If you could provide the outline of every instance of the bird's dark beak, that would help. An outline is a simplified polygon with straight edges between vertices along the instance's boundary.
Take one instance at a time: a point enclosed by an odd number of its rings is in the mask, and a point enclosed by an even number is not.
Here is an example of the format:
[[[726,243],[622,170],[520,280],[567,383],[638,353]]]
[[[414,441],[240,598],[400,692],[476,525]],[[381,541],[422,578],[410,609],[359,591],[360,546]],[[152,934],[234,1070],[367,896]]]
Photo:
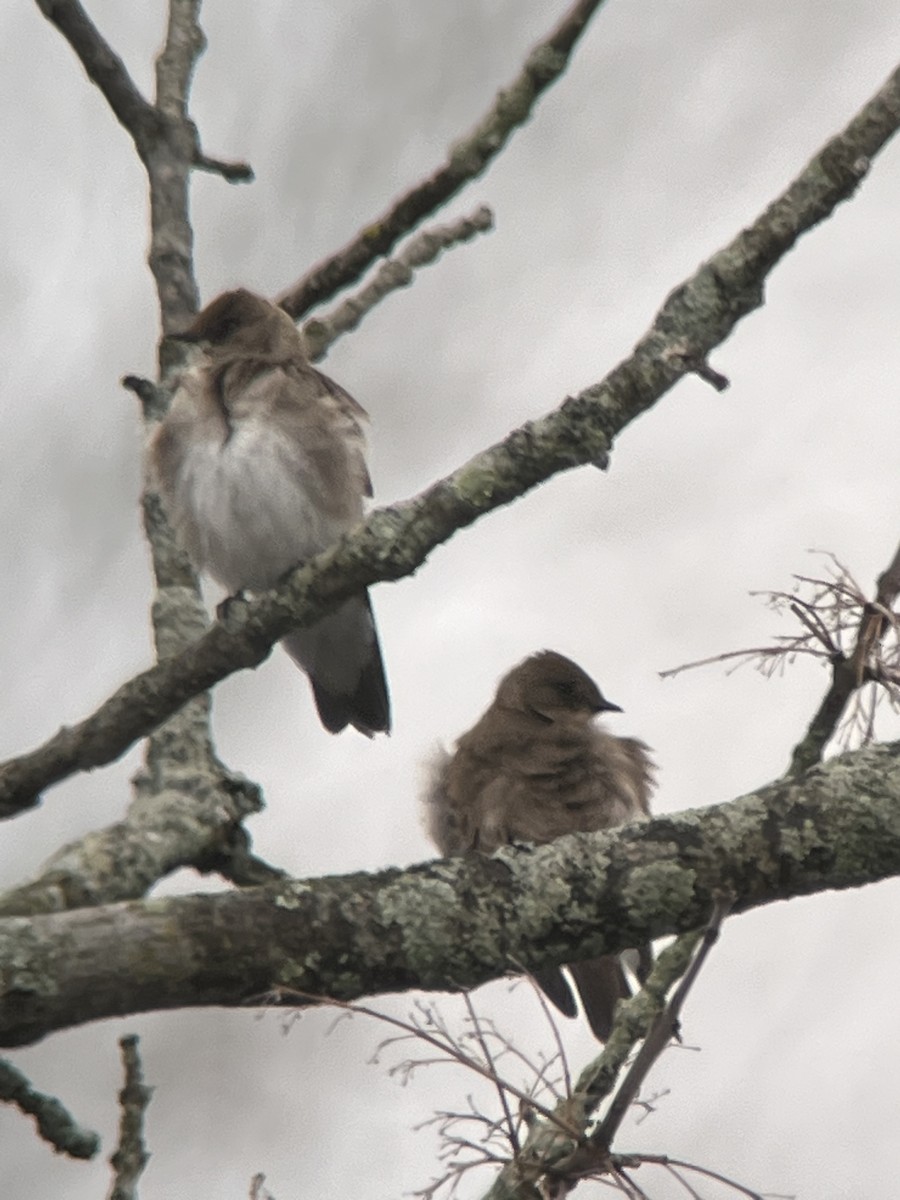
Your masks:
[[[616,704],[605,699],[606,698],[601,698],[601,702],[596,711],[598,712],[623,712],[622,708]]]

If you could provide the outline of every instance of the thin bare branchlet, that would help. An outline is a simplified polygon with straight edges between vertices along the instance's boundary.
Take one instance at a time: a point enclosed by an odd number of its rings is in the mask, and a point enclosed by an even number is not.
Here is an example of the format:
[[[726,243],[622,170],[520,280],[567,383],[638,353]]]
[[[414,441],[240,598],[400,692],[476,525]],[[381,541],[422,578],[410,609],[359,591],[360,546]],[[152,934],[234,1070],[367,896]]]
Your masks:
[[[452,1031],[435,1005],[417,999],[406,1019],[354,1002],[346,1002],[293,989],[282,989],[279,993],[280,1004],[293,997],[307,1004],[339,1008],[351,1014],[366,1016],[400,1030],[402,1034],[383,1040],[370,1061],[378,1063],[383,1050],[409,1039],[417,1039],[439,1052],[437,1058],[428,1061],[433,1065],[451,1063],[468,1068],[492,1084],[503,1086],[510,1096],[538,1111],[541,1116],[559,1128],[561,1132],[571,1135],[573,1130],[563,1119],[539,1102],[522,1087],[498,1076],[493,1064],[495,1055],[490,1056],[486,1062],[467,1046],[474,1041],[480,1047],[480,1039],[470,1030],[459,1035]],[[401,1077],[407,1076],[425,1061],[417,1059],[390,1069],[391,1073],[400,1072]]]
[[[506,1090],[500,1080],[497,1068],[497,1063],[489,1048],[486,1035],[473,1004],[470,993],[466,991],[463,995],[463,999],[471,1026],[473,1035],[476,1040],[484,1061],[489,1067],[494,1077],[498,1099],[503,1112],[506,1134],[510,1145],[514,1153],[518,1153],[520,1146],[516,1121],[514,1121],[510,1108]]]
[[[249,1193],[249,1200],[275,1200],[274,1196],[268,1189],[264,1187],[265,1177],[263,1173],[259,1172],[252,1176]]]
[[[554,1015],[551,1011],[545,994],[532,973],[522,964],[512,960],[512,964],[522,975],[528,983],[537,999],[542,1011],[546,1023],[555,1042],[556,1048],[556,1056],[562,1069],[563,1075],[562,1079],[565,1096],[570,1096],[572,1092],[572,1080],[569,1064],[560,1033],[559,1024]],[[553,1091],[558,1100],[562,1098],[557,1091]]]
[[[648,1071],[672,1039],[684,1001],[701,970],[730,907],[730,899],[718,899],[712,916],[703,934],[684,935],[661,955],[643,991],[620,1006],[610,1041],[596,1063],[583,1072],[573,1090],[559,1031],[554,1028],[556,1053],[539,1059],[526,1054],[490,1019],[479,1015],[469,994],[464,992],[465,1016],[461,1030],[452,1028],[436,1005],[417,998],[405,1019],[357,1003],[341,1002],[337,1006],[348,1013],[369,1016],[397,1030],[380,1042],[370,1061],[380,1062],[383,1054],[413,1040],[426,1047],[427,1054],[406,1058],[389,1068],[388,1074],[405,1084],[420,1067],[451,1063],[467,1068],[492,1085],[497,1095],[497,1113],[489,1113],[474,1095],[467,1096],[465,1109],[440,1110],[416,1128],[434,1128],[440,1140],[440,1173],[414,1194],[425,1200],[454,1195],[463,1176],[481,1167],[501,1168],[490,1195],[515,1197],[521,1184],[547,1197],[562,1197],[583,1178],[597,1179],[634,1198],[645,1194],[623,1169],[643,1165],[643,1156],[619,1157],[610,1148],[626,1111],[637,1105],[645,1117],[662,1092],[643,1102],[637,1098]],[[307,1003],[334,1004],[332,1000],[286,989],[279,996],[279,1003],[294,997]],[[613,1096],[604,1120],[592,1129],[594,1114],[606,1095]],[[525,1070],[525,1082],[510,1079],[509,1066]],[[639,1040],[642,1048],[631,1062],[629,1056]],[[616,1088],[616,1079],[624,1069],[624,1077]]]
[[[36,1091],[23,1073],[13,1064],[5,1059],[0,1059],[0,1103],[16,1107],[24,1114],[33,1118],[39,1136],[58,1152],[79,1159],[91,1159],[100,1148],[99,1134],[81,1127],[61,1102],[55,1097]]]
[[[653,1114],[657,1111],[657,1102],[671,1094],[671,1089],[666,1088],[654,1093],[648,1097],[636,1096],[633,1102],[633,1107],[644,1111],[639,1112],[635,1119],[635,1124],[640,1124],[649,1116]]]
[[[832,739],[842,748],[867,744],[875,739],[875,718],[880,705],[886,702],[894,712],[900,711],[900,621],[892,606],[900,588],[900,550],[878,580],[876,595],[870,599],[846,565],[829,551],[810,551],[825,557],[826,572],[822,575],[795,573],[793,589],[750,592],[763,598],[768,607],[779,616],[789,615],[800,625],[797,633],[776,635],[770,645],[727,652],[682,664],[659,673],[667,679],[700,666],[728,663],[731,671],[742,665],[752,665],[768,678],[782,673],[803,655],[821,661],[831,669],[831,684],[803,740],[794,748],[790,773],[795,775],[820,760]]]
[[[366,283],[359,290],[336,306],[331,312],[319,315],[304,322],[301,330],[310,361],[320,361],[330,347],[341,335],[358,327],[364,317],[394,291],[412,285],[416,271],[437,261],[445,250],[458,246],[493,228],[493,216],[489,208],[481,205],[474,213],[447,224],[426,228],[415,235],[396,257],[384,260]]]
[[[516,78],[501,90],[477,124],[451,147],[445,161],[434,172],[402,194],[387,209],[365,225],[348,244],[312,268],[280,297],[279,304],[296,320],[358,280],[380,258],[389,253],[397,243],[455,196],[461,189],[484,172],[502,150],[511,135],[528,121],[535,106],[546,90],[563,75],[583,33],[604,0],[576,0],[544,38],[532,48]]]
[[[152,1089],[144,1084],[138,1037],[130,1034],[120,1039],[125,1081],[119,1096],[121,1112],[118,1146],[109,1160],[114,1172],[113,1183],[108,1200],[137,1200],[139,1180],[149,1159],[144,1140],[144,1120],[152,1095]]]
[[[731,908],[733,900],[723,896],[717,902],[697,948],[670,999],[648,1030],[642,1046],[623,1079],[602,1122],[591,1135],[591,1141],[603,1151],[609,1150],[627,1111],[631,1108],[650,1070],[677,1032],[682,1008],[719,935],[721,925]]]
[[[749,1200],[797,1200],[794,1196],[768,1192],[764,1193],[756,1191],[732,1178],[708,1168],[683,1160],[675,1159],[665,1155],[643,1155],[641,1165],[662,1167],[670,1177],[675,1178],[693,1200],[704,1200],[703,1194],[699,1192],[682,1176],[681,1172],[690,1172],[723,1185]]]
[[[613,1163],[612,1173],[613,1177],[612,1186],[617,1186],[618,1190],[622,1192],[631,1200],[650,1200],[649,1196],[628,1174],[625,1169]]]

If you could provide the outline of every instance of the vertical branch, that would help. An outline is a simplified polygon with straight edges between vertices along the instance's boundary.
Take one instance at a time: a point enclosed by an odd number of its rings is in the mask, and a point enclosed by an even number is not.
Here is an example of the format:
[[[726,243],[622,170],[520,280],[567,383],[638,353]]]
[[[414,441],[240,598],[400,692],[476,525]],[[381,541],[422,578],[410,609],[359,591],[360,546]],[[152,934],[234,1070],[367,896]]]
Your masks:
[[[165,42],[156,60],[156,108],[160,121],[160,136],[147,142],[141,155],[148,175],[151,235],[148,261],[156,283],[162,335],[159,358],[164,380],[167,368],[165,336],[183,328],[200,303],[193,264],[193,234],[190,218],[190,175],[199,140],[188,114],[189,91],[195,65],[207,42],[199,24],[200,0],[170,0]],[[178,652],[209,624],[196,575],[177,543],[157,497],[147,482],[142,499],[144,529],[151,551],[156,589],[151,615],[158,658]],[[171,777],[184,763],[208,770],[217,768],[209,722],[210,704],[208,693],[195,698],[148,739],[146,759],[149,776],[138,777],[137,784],[155,791],[177,782]]]
[[[119,1094],[121,1110],[119,1142],[110,1159],[114,1172],[113,1183],[109,1193],[109,1200],[138,1200],[137,1183],[149,1159],[143,1138],[144,1117],[152,1095],[152,1089],[144,1084],[137,1036],[131,1035],[119,1039],[126,1082]]]
[[[199,22],[200,0],[170,0],[165,44],[156,61],[156,108],[161,120],[162,135],[151,143],[143,156],[149,179],[151,230],[149,264],[155,278],[159,299],[163,335],[182,329],[199,305],[193,265],[193,234],[189,216],[189,182],[198,142],[195,128],[188,115],[188,94],[195,65],[206,44]]]

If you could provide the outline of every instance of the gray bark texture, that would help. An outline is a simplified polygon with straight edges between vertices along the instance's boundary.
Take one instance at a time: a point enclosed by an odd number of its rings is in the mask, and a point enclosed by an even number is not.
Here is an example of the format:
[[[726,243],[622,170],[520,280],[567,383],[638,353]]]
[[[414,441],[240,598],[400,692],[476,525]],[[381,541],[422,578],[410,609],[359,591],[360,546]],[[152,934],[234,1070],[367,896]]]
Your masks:
[[[618,950],[705,924],[717,899],[728,898],[733,913],[822,890],[857,887],[900,872],[900,742],[854,751],[730,802],[622,827],[613,833],[574,835],[545,846],[505,848],[494,857],[441,861],[401,870],[277,883],[242,891],[133,902],[0,921],[0,1045],[31,1043],[51,1032],[107,1017],[176,1007],[311,1002],[311,996],[350,1000],[372,993],[471,988],[522,966],[533,970]]]

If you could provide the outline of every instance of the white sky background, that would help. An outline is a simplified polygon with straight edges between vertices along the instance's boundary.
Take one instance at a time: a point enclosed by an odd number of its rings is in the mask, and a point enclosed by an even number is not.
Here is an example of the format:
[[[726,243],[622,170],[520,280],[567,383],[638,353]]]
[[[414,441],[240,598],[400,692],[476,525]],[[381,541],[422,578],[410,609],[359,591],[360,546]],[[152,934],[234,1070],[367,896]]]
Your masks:
[[[414,800],[424,757],[475,721],[503,671],[529,652],[550,646],[577,659],[626,710],[611,727],[646,738],[660,763],[659,812],[729,799],[780,774],[826,686],[822,668],[799,666],[775,681],[712,669],[661,682],[659,669],[789,631],[748,591],[789,586],[791,572],[814,569],[808,547],[832,549],[868,588],[899,540],[900,143],[881,154],[859,193],[773,272],[766,302],[712,358],[733,383],[724,396],[689,378],[618,440],[608,474],[587,468],[553,481],[442,546],[415,578],[373,592],[394,703],[395,734],[373,742],[321,730],[304,680],[281,655],[217,689],[215,725],[222,758],[264,786],[268,809],[250,824],[257,852],[298,875],[380,868],[430,857]],[[497,231],[447,255],[336,345],[324,366],[369,409],[375,495],[384,502],[411,495],[517,425],[601,377],[631,349],[667,293],[762,208],[883,81],[898,55],[900,14],[894,2],[611,0],[594,21],[569,70],[489,172],[437,219],[492,205]],[[156,329],[144,179],[130,143],[66,45],[31,4],[1,10],[3,123],[0,528],[3,634],[0,640],[0,756],[15,754],[85,713],[149,660],[149,565],[138,521],[140,437],[134,399],[117,382],[127,371],[152,375]],[[202,14],[210,45],[196,75],[192,107],[208,154],[251,161],[259,182],[238,188],[198,174],[192,196],[203,301],[237,283],[274,295],[377,215],[468,129],[565,5],[534,0],[218,2]],[[618,1148],[663,1152],[720,1170],[755,1188],[820,1200],[895,1194],[898,1174],[896,998],[900,972],[891,934],[900,918],[900,884],[781,905],[730,921],[687,1009],[684,1036],[701,1052],[669,1051],[649,1085],[672,1091],[642,1124],[627,1123]],[[383,1032],[358,1018],[327,1036],[328,1015],[306,1015],[284,1036],[279,1015],[202,1011],[117,1021],[64,1034],[14,1056],[39,1088],[57,1094],[114,1149],[119,1034],[140,1032],[147,1081],[155,1086],[142,1198],[244,1196],[257,1170],[277,1198],[350,1195],[379,1200],[423,1186],[436,1168],[432,1133],[410,1131],[436,1107],[462,1106],[475,1081],[444,1067],[421,1074],[405,1089],[368,1061]],[[40,809],[2,827],[3,883],[22,881],[59,845],[121,816],[138,755],[50,791]],[[17,1112],[0,1112],[0,1195],[82,1198],[105,1195],[108,1169],[55,1157]],[[162,7],[91,1],[90,12],[146,90],[163,28]],[[525,1046],[550,1045],[532,997],[500,983],[475,995]],[[593,1051],[590,1036],[571,1022],[564,1031],[576,1067]],[[646,1171],[637,1177],[654,1198],[683,1193]],[[489,1178],[470,1178],[462,1195],[478,1195]]]

